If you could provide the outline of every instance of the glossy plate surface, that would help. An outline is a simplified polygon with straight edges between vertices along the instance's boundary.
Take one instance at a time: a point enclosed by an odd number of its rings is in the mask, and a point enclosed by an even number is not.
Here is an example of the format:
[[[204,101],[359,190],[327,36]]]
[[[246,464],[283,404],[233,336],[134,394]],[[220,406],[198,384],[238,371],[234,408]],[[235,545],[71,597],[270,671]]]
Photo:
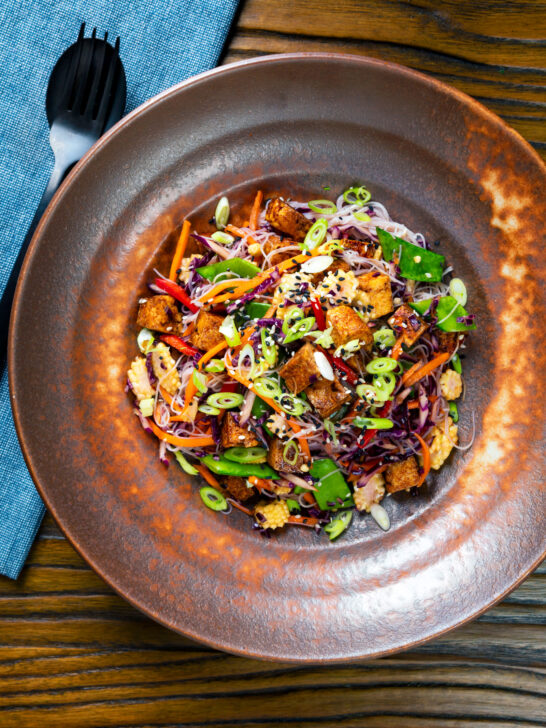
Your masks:
[[[428,639],[478,614],[516,585],[545,552],[542,427],[544,419],[545,355],[539,344],[544,328],[544,271],[545,167],[521,138],[475,101],[429,78],[399,66],[363,58],[314,54],[267,57],[217,69],[173,88],[135,111],[108,133],[71,174],[37,230],[19,287],[11,335],[10,362],[15,417],[27,462],[46,503],[70,540],[102,577],[133,604],[172,629],[222,649],[263,658],[302,661],[344,660],[388,653]],[[194,483],[174,463],[167,469],[158,462],[156,442],[141,429],[124,389],[125,373],[136,352],[135,308],[154,264],[164,269],[172,250],[174,232],[188,215],[196,228],[206,224],[219,194],[228,194],[234,208],[251,201],[256,188],[313,197],[332,196],[353,182],[365,182],[394,218],[440,242],[439,247],[468,285],[470,311],[477,313],[479,328],[472,336],[464,364],[467,387],[461,414],[460,440],[468,442],[475,418],[476,440],[472,449],[456,453],[417,498],[399,494],[384,501],[393,527],[383,534],[370,518],[356,518],[348,534],[334,543],[301,527],[268,539],[257,536],[242,513],[226,518],[203,508]]]

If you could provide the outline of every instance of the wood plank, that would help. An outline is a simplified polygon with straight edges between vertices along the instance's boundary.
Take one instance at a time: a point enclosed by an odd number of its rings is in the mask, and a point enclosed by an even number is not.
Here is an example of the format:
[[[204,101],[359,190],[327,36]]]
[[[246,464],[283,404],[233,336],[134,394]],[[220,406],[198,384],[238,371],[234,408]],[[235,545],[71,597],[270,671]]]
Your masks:
[[[488,3],[475,3],[480,10],[469,12],[470,3],[461,3],[456,0],[442,0],[441,11],[433,0],[412,3],[378,0],[347,0],[333,4],[327,0],[314,0],[311,13],[307,0],[280,0],[275,5],[275,12],[271,12],[268,0],[247,0],[237,26],[242,30],[285,32],[289,29],[291,35],[366,40],[419,47],[472,61],[505,66],[509,58],[513,67],[546,68],[546,42],[540,39],[546,37],[546,16],[543,2],[518,2],[509,10],[511,3],[504,3],[501,13],[497,7],[492,15]],[[488,18],[496,14],[498,24],[501,17],[510,17],[501,35],[489,34]]]

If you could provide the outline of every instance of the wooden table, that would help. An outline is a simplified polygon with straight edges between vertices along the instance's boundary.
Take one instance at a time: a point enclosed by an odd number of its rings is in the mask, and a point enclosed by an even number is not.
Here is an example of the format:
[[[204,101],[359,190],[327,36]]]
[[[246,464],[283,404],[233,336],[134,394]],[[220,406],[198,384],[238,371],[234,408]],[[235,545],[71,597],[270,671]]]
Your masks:
[[[339,667],[302,667],[260,662],[219,653],[186,640],[153,623],[120,599],[91,571],[62,536],[50,517],[46,518],[23,574],[16,583],[0,577],[0,727],[5,728],[124,726],[128,727],[230,725],[267,728],[286,722],[289,726],[400,727],[404,728],[545,725],[546,609],[546,569],[544,565],[510,596],[479,619],[417,649],[397,656]],[[389,0],[250,0],[244,3],[223,62],[227,63],[265,53],[297,51],[338,51],[392,60],[428,73],[476,97],[512,125],[546,158],[546,43],[532,39],[546,38],[546,4],[542,2],[442,1],[397,2]]]

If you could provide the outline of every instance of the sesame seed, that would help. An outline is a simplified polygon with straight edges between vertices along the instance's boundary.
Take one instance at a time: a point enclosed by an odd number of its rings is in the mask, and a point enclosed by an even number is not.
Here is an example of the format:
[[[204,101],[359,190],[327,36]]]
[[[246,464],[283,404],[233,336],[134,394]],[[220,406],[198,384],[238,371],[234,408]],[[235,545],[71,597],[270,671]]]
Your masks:
[[[415,263],[420,263],[422,259],[420,255],[415,255],[413,259]]]
[[[432,277],[430,273],[429,272],[425,272],[425,276],[428,278],[431,278]]]

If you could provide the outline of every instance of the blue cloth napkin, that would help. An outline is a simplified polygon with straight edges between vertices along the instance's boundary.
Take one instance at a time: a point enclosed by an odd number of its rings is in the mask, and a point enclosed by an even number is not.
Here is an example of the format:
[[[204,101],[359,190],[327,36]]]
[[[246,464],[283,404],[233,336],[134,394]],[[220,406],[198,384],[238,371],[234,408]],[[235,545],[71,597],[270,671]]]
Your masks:
[[[4,288],[12,265],[50,175],[53,165],[53,157],[48,141],[48,128],[45,111],[45,97],[49,73],[62,52],[76,40],[81,23],[86,22],[86,36],[96,26],[101,38],[106,30],[113,41],[118,34],[121,39],[120,53],[127,77],[127,112],[164,89],[216,65],[239,0],[96,0],[4,0],[0,5],[0,186],[0,292]],[[0,573],[17,579],[44,513],[44,508],[23,461],[12,420],[6,371],[0,382]]]

